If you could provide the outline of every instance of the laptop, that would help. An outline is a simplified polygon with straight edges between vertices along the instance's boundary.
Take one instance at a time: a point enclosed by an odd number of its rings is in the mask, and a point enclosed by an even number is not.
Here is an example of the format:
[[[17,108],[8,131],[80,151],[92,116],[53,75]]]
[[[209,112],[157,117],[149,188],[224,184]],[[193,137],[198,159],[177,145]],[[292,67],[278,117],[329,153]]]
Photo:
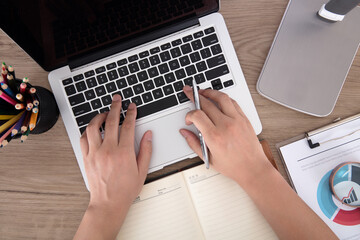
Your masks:
[[[136,103],[138,111],[135,133],[135,147],[138,152],[139,143],[145,131],[153,130],[153,152],[148,173],[153,172],[178,161],[196,156],[179,132],[182,127],[196,132],[195,126],[186,126],[185,117],[188,112],[194,109],[194,105],[186,97],[182,90],[184,85],[191,85],[194,78],[201,89],[211,88],[225,92],[238,102],[248,118],[257,134],[261,133],[262,127],[223,18],[219,12],[219,0],[168,0],[96,1],[22,1],[10,4],[0,3],[4,20],[2,29],[45,69],[50,72],[48,78],[57,102],[79,166],[87,188],[88,186],[79,140],[87,125],[96,114],[108,111],[114,94],[119,94],[123,97],[120,128],[130,102]]]

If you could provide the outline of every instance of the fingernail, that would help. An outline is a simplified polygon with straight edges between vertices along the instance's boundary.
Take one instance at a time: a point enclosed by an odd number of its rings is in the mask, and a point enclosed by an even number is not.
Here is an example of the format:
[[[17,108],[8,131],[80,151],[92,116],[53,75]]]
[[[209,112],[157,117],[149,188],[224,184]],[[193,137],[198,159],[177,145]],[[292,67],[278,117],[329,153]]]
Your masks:
[[[129,104],[128,109],[132,110],[135,109],[136,105],[134,103],[130,103],[130,106]]]
[[[187,92],[192,91],[192,88],[190,86],[186,85],[185,85],[183,89],[183,90]]]
[[[113,97],[112,101],[120,101],[121,100],[121,96],[117,94],[116,93]]]
[[[189,135],[188,132],[182,129],[180,129],[180,134],[186,139],[187,139]]]
[[[150,130],[148,131],[147,131],[145,136],[145,140],[151,142],[152,140],[152,131]]]

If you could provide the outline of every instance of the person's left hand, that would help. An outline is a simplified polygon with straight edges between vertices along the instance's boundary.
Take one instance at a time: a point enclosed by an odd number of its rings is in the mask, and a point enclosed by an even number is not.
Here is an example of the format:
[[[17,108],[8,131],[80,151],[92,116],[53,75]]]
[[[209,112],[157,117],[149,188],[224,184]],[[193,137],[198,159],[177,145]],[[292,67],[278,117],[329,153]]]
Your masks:
[[[121,97],[118,95],[114,95],[110,112],[97,115],[90,122],[80,140],[81,148],[83,155],[85,168],[90,190],[90,201],[89,206],[94,206],[103,210],[114,211],[128,209],[140,192],[146,178],[152,151],[152,131],[147,131],[142,138],[138,155],[136,156],[134,148],[135,123],[137,112],[135,103],[131,103],[128,108],[127,113],[119,134],[119,127],[121,103]],[[104,139],[101,138],[100,128],[105,120],[105,130]]]

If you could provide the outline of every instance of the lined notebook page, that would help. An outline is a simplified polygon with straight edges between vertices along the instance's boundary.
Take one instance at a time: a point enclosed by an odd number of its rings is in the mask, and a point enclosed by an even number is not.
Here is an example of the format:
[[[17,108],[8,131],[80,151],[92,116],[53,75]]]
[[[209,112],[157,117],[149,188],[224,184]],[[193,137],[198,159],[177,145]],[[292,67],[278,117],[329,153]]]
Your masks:
[[[135,239],[137,240],[142,239],[152,240],[167,239],[204,239],[195,211],[183,177],[181,173],[179,173],[148,184],[144,186],[140,195],[131,207],[123,225],[116,239],[124,239],[128,240]]]
[[[249,196],[242,189],[238,184],[226,177],[212,170],[208,170],[202,165],[182,172],[188,184],[188,188],[192,196],[192,199],[206,239],[208,240],[215,239],[237,239],[278,239],[272,229],[253,203]]]

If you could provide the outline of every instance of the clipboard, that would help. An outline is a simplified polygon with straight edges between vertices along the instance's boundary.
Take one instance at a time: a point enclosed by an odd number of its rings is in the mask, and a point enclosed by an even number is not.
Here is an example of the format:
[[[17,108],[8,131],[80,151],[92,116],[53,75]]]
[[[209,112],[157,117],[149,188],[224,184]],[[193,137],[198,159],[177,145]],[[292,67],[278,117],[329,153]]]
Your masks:
[[[280,149],[282,147],[290,144],[302,139],[306,138],[310,149],[313,149],[325,144],[331,141],[336,140],[342,139],[352,135],[358,132],[360,132],[360,127],[342,135],[342,136],[334,138],[331,138],[327,140],[322,142],[315,141],[314,142],[313,137],[319,134],[336,129],[338,127],[353,121],[360,119],[360,113],[359,113],[344,119],[339,118],[335,119],[332,123],[310,131],[305,133],[289,139],[276,144],[275,146],[279,154],[282,163],[284,167],[288,177],[291,185],[294,190],[296,191],[296,189],[293,182],[286,163]]]

